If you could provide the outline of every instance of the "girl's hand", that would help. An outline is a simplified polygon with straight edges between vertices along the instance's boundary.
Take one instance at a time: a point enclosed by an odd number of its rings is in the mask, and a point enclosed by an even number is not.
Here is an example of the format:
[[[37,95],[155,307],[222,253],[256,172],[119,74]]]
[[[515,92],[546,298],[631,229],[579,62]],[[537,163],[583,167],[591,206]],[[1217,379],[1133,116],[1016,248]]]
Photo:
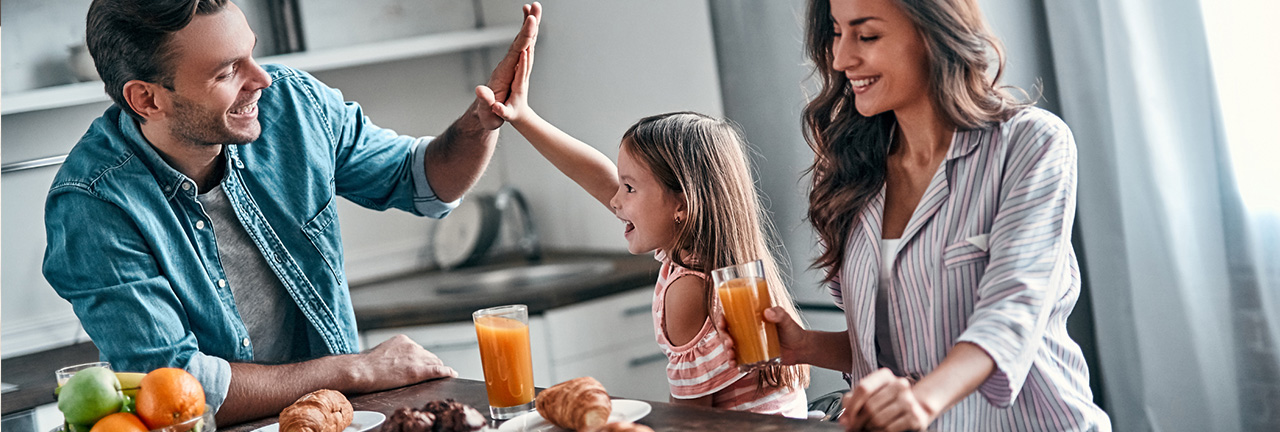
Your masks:
[[[515,126],[530,117],[532,110],[528,105],[528,84],[531,71],[532,56],[529,50],[521,52],[515,67],[515,76],[512,82],[510,93],[504,103],[496,100],[493,92],[489,87],[482,85],[476,88],[477,95],[483,102],[488,104],[488,109],[494,114]]]
[[[845,410],[838,420],[847,431],[907,431],[924,430],[936,418],[936,414],[919,400],[912,383],[905,378],[895,376],[889,369],[881,368],[858,382],[842,401]]]
[[[764,311],[764,317],[766,321],[776,323],[781,353],[781,364],[788,365],[807,363],[803,353],[807,352],[809,344],[806,337],[806,331],[781,307],[775,306]]]

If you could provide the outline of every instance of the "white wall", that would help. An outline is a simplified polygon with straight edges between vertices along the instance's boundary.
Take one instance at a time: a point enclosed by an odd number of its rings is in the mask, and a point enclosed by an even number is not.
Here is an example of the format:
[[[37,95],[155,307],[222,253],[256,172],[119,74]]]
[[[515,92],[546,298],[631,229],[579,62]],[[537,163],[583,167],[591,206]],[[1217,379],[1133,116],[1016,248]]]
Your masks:
[[[660,112],[689,109],[717,115],[722,111],[706,3],[701,1],[667,0],[652,2],[598,2],[586,0],[544,0],[545,12],[532,82],[532,104],[544,117],[614,158],[620,134],[637,119]],[[56,167],[3,175],[0,181],[0,237],[3,241],[0,279],[0,355],[7,357],[63,344],[74,339],[78,329],[69,305],[53,292],[39,271],[44,248],[42,212],[44,197]],[[315,75],[362,105],[377,124],[411,135],[437,135],[471,103],[473,86],[483,82],[503,48],[487,53],[462,53],[326,72]],[[504,126],[495,158],[477,190],[490,192],[509,182],[526,192],[547,246],[626,250],[620,227],[613,216],[544,161],[512,128]],[[356,281],[427,264],[423,255],[432,221],[394,212],[371,212],[342,201],[340,209],[349,278]],[[99,104],[3,116],[3,163],[65,153],[108,104]],[[490,26],[519,23],[521,1],[486,0],[481,7]],[[17,18],[6,4],[3,40],[11,40],[9,20]]]

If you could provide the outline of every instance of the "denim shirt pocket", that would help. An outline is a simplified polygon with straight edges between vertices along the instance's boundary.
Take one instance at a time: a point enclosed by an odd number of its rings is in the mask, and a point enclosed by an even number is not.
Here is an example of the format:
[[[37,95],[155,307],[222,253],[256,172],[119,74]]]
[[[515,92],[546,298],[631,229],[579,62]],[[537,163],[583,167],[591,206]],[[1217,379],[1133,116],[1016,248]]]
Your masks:
[[[341,282],[343,278],[342,266],[343,256],[336,206],[336,198],[331,198],[321,211],[307,222],[302,228],[303,231],[329,267],[337,281]]]

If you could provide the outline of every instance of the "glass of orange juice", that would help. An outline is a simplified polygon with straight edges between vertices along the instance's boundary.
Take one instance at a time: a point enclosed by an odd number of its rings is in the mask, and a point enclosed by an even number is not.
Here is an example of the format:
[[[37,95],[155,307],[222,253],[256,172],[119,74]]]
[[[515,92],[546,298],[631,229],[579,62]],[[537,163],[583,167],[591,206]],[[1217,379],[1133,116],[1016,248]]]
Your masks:
[[[508,305],[479,310],[473,313],[473,320],[476,328],[491,417],[496,420],[510,419],[534,409],[534,390],[527,305]]]
[[[764,310],[775,305],[765,278],[762,261],[758,260],[752,262],[724,267],[713,271],[712,276],[716,296],[721,304],[730,335],[734,342],[737,363],[740,371],[747,372],[780,361],[780,348],[775,324],[764,320],[763,314]]]

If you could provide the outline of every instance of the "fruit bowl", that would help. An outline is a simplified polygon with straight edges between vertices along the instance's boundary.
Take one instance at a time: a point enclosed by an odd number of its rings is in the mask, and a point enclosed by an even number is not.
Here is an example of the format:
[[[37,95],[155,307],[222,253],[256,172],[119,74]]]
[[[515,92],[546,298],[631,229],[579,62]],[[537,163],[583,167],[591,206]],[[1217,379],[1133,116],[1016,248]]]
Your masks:
[[[215,432],[217,429],[214,417],[215,413],[212,407],[206,404],[205,409],[203,414],[183,422],[157,429],[152,429],[151,432]]]
[[[212,407],[206,404],[205,409],[203,414],[179,423],[157,429],[153,429],[149,432],[216,432],[215,413]],[[50,432],[68,432],[65,423],[52,429]],[[69,432],[89,432],[90,428],[81,430],[77,429]]]

